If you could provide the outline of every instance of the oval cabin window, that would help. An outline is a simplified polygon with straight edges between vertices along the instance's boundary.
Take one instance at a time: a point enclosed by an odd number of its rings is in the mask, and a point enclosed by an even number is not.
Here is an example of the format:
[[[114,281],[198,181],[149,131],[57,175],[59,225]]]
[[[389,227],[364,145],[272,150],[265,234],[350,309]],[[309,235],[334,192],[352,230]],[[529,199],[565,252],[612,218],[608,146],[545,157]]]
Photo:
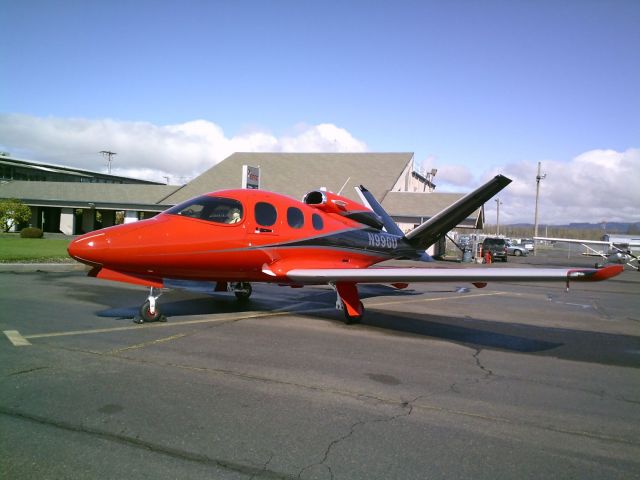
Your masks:
[[[277,213],[276,209],[272,204],[265,202],[257,202],[254,210],[256,221],[259,225],[267,227],[274,225],[277,219]]]

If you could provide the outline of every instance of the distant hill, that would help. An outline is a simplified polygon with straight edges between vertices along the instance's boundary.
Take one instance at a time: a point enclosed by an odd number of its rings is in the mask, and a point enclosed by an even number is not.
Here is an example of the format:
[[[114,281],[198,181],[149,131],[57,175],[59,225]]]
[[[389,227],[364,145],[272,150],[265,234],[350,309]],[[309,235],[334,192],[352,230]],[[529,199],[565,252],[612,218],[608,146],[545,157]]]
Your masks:
[[[596,223],[577,222],[563,225],[548,225],[548,228],[558,229],[581,230],[596,230],[601,232],[606,231],[606,233],[640,233],[640,222],[633,223],[629,222],[618,222]],[[507,227],[522,228],[533,228],[534,224],[521,223],[516,224],[506,225]],[[541,224],[539,228],[544,228],[546,225]]]
[[[586,223],[577,222],[566,225],[539,225],[538,235],[543,236],[569,238],[580,238],[590,240],[601,240],[603,233],[612,234],[618,234],[635,235],[640,234],[640,222],[609,222],[604,225],[601,223]],[[500,234],[513,238],[528,238],[533,236],[534,228],[534,224],[520,223],[521,224],[500,225]],[[496,234],[496,225],[485,224],[485,228],[481,232],[487,234]]]

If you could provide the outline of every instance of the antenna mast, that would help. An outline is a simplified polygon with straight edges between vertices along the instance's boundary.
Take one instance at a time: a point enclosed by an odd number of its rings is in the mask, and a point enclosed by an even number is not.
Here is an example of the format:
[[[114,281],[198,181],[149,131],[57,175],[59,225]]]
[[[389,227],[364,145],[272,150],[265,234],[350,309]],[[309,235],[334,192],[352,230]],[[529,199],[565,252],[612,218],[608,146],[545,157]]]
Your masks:
[[[112,156],[118,155],[117,154],[116,152],[108,151],[103,151],[105,150],[98,152],[104,155],[103,156],[107,158],[108,172],[108,174],[111,174],[111,168]]]

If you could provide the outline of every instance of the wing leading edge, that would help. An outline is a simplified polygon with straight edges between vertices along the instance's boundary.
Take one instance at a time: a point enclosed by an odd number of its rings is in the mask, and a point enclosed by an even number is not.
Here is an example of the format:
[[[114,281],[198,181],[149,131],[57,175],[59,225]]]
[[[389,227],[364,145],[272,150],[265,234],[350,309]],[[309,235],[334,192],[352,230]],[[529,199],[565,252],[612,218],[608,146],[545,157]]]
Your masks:
[[[286,276],[294,282],[313,283],[347,282],[362,283],[428,282],[455,282],[464,281],[472,283],[477,283],[494,281],[516,281],[520,280],[533,281],[598,281],[607,279],[617,275],[623,271],[623,265],[612,265],[600,269],[590,268],[559,269],[537,268],[511,268],[507,269],[487,268],[392,268],[344,269],[291,269]]]

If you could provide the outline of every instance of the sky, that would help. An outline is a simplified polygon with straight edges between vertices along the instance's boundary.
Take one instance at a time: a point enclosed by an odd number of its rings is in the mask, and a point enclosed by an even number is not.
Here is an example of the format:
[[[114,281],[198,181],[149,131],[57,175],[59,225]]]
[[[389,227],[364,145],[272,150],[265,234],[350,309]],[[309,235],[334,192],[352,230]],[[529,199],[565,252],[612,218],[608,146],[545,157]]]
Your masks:
[[[0,53],[0,150],[17,157],[106,172],[106,162],[98,151],[114,150],[113,173],[178,184],[189,180],[236,151],[287,151],[414,152],[417,167],[429,170],[437,167],[436,191],[467,192],[499,172],[515,180],[500,196],[500,223],[533,223],[537,163],[546,175],[540,186],[540,223],[640,221],[640,2],[635,0],[499,1],[318,1],[75,0],[0,0],[3,29]],[[486,205],[487,221],[495,219],[495,201]]]

